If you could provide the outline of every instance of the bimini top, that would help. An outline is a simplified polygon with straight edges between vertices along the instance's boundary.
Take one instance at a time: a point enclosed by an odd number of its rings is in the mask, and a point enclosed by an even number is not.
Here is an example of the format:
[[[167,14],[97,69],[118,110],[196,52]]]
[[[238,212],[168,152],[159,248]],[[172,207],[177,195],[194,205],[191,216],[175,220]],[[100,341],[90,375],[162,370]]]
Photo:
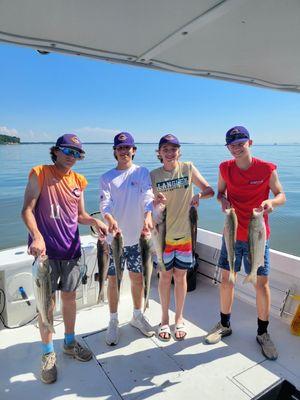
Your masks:
[[[91,57],[113,62],[122,63],[238,82],[296,92],[300,92],[300,0],[163,0],[159,1],[139,0],[62,0],[58,1],[40,0],[1,0],[0,5],[0,41],[28,46],[44,52],[58,52]]]

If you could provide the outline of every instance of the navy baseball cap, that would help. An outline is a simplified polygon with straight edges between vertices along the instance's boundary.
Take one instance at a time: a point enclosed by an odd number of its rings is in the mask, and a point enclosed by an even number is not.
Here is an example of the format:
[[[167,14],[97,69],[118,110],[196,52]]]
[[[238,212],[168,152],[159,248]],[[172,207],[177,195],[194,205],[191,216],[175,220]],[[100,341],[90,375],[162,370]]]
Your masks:
[[[122,133],[118,133],[114,138],[114,147],[123,146],[137,147],[135,145],[135,144],[133,136],[130,133],[126,132],[120,132]]]
[[[81,153],[85,153],[82,146],[82,143],[78,137],[74,134],[64,134],[64,135],[58,138],[56,142],[56,147],[63,147],[72,148],[77,150],[81,152]]]
[[[248,131],[245,127],[241,126],[236,126],[227,131],[226,136],[226,145],[229,145],[242,142],[246,142],[246,141],[250,140],[250,135]]]
[[[160,139],[159,143],[159,147],[160,149],[162,145],[167,144],[172,144],[177,146],[180,147],[180,145],[179,141],[175,136],[171,134],[167,134]]]

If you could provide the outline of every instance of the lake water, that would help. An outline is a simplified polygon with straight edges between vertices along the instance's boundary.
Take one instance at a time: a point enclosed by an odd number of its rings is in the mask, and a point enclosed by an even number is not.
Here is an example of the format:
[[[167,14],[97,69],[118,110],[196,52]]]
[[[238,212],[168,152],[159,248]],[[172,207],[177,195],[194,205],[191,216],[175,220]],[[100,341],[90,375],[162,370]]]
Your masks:
[[[50,144],[23,144],[14,146],[6,145],[0,146],[0,180],[1,184],[0,199],[0,249],[26,244],[27,233],[20,216],[23,200],[23,196],[30,168],[35,165],[51,163],[49,153]],[[287,196],[287,202],[285,206],[277,208],[270,218],[272,234],[271,239],[271,248],[300,256],[300,146],[287,145],[261,146],[256,145],[252,149],[253,156],[277,163],[280,178]],[[85,201],[87,212],[98,211],[98,184],[100,175],[115,165],[111,144],[85,144],[86,158],[75,165],[75,170],[85,175],[88,180],[89,184],[85,192]],[[182,149],[182,160],[192,161],[212,186],[216,189],[219,163],[223,160],[231,157],[225,146],[221,146],[193,144],[183,144]],[[221,233],[224,221],[224,216],[216,199],[210,199],[201,201],[199,209],[199,227]],[[135,163],[146,167],[150,170],[160,166],[155,154],[156,144],[139,144],[135,159]],[[84,234],[89,232],[88,227],[80,226],[80,233]]]

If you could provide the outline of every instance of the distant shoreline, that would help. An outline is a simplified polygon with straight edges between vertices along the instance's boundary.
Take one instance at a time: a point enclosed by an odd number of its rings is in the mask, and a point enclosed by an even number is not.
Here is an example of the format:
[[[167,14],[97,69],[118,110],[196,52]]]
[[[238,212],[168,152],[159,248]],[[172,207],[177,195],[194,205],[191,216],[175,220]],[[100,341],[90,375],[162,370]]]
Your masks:
[[[255,146],[300,146],[300,143],[296,142],[295,143],[291,142],[293,143],[254,143]],[[212,146],[224,146],[224,144],[216,143],[211,143],[191,142],[181,142],[182,145],[191,145]],[[53,146],[55,142],[22,142],[17,144],[26,145],[39,144],[44,145],[48,145]],[[112,142],[83,142],[84,145],[93,145],[97,144],[106,145],[112,145]],[[136,142],[137,145],[157,145],[157,142]]]

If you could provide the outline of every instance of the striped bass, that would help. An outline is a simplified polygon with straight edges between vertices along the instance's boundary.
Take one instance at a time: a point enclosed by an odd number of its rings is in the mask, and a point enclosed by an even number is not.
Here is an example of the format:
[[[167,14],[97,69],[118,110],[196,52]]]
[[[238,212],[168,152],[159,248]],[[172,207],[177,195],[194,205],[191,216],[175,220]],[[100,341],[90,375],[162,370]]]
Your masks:
[[[98,240],[97,245],[97,252],[98,272],[99,290],[97,303],[104,302],[104,288],[105,280],[107,279],[107,275],[109,266],[109,258],[110,260],[109,251],[109,246],[107,242]]]
[[[120,288],[123,275],[122,265],[123,245],[123,237],[121,233],[117,232],[114,237],[111,244],[112,251],[115,268],[117,284],[118,292],[118,299],[120,295]]]
[[[261,207],[253,209],[253,214],[250,221],[248,229],[248,235],[249,255],[251,270],[250,274],[246,276],[243,283],[251,282],[256,285],[257,277],[257,271],[259,267],[264,265],[264,258],[266,242],[266,230],[264,218],[264,209]]]
[[[152,255],[152,242],[151,237],[150,235],[146,235],[142,233],[139,242],[142,261],[143,271],[144,294],[144,312],[149,306],[149,298],[151,282],[153,268]]]
[[[196,247],[197,241],[197,229],[198,215],[197,208],[193,206],[190,207],[189,216],[191,227],[191,232],[192,244],[192,248],[193,258],[195,258]]]
[[[53,325],[52,302],[53,302],[52,297],[53,296],[52,291],[51,278],[50,274],[51,272],[51,268],[49,264],[49,260],[47,256],[40,256],[35,259],[32,267],[33,283],[34,293],[36,301],[36,306],[43,324],[50,332],[55,333]]]
[[[225,220],[224,229],[224,238],[226,246],[227,252],[228,261],[230,269],[229,278],[229,282],[235,283],[236,277],[234,266],[235,262],[235,246],[237,230],[238,222],[236,214],[234,208],[225,209],[226,216]]]
[[[152,231],[152,239],[154,248],[156,255],[158,270],[166,270],[163,260],[163,253],[165,248],[166,226],[166,207],[160,203],[158,206],[154,207],[153,211],[153,215],[154,227]]]

